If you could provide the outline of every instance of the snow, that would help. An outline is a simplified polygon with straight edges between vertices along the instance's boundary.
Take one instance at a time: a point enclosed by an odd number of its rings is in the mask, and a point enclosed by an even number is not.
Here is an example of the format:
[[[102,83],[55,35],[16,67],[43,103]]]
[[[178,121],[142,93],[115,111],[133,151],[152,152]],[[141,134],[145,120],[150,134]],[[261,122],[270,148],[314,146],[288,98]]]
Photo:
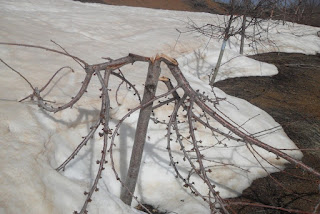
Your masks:
[[[97,168],[95,161],[99,158],[102,142],[97,135],[61,174],[54,170],[70,154],[97,119],[100,105],[98,80],[94,78],[86,94],[75,107],[55,114],[43,112],[31,101],[20,103],[16,101],[31,93],[29,86],[11,70],[1,63],[0,68],[0,189],[0,213],[70,213],[80,209],[85,198],[83,192],[88,189],[93,181]],[[181,34],[179,40],[177,29],[183,29],[188,19],[205,24],[222,16],[198,13],[158,10],[90,4],[84,4],[67,0],[9,0],[0,2],[0,37],[2,42],[13,42],[47,46],[53,48],[59,48],[49,41],[56,41],[71,53],[91,63],[103,62],[102,57],[120,58],[130,53],[148,56],[153,56],[161,52],[177,59],[183,72],[194,88],[211,94],[208,84],[208,75],[215,64],[222,41],[213,40],[209,43],[207,38],[192,34]],[[141,172],[136,190],[136,194],[143,203],[178,213],[209,213],[208,207],[201,200],[194,198],[181,187],[181,181],[176,180],[174,172],[169,163],[164,137],[163,126],[151,123],[144,154]],[[62,66],[69,65],[75,68],[75,74],[65,69],[44,94],[46,98],[59,104],[63,103],[76,93],[84,77],[84,73],[76,63],[65,57],[40,50],[2,45],[0,49],[0,58],[27,77],[34,86],[40,87],[44,85],[54,72]],[[209,176],[216,182],[222,197],[233,197],[239,195],[255,179],[266,175],[246,147],[237,142],[231,140],[223,142],[229,147],[217,146],[209,152],[206,157],[219,159],[231,164],[235,163],[248,171],[241,170],[236,168],[216,166],[214,174]],[[267,43],[258,48],[258,52],[275,51],[297,52],[312,54],[320,51],[320,39],[315,34],[320,29],[296,24],[274,27],[268,34],[277,46]],[[216,95],[227,100],[220,102],[218,108],[236,123],[241,124],[248,132],[253,133],[279,126],[267,113],[245,101],[228,95],[216,88]],[[240,76],[263,76],[277,74],[276,66],[250,59],[237,53],[238,41],[230,39],[217,80]],[[94,194],[93,199],[88,208],[90,213],[139,213],[136,210],[125,205],[119,199],[120,185],[108,165],[99,186],[100,191]],[[137,114],[133,114],[124,124],[120,131],[115,152],[115,164],[121,178],[124,178],[129,163]],[[118,107],[113,99],[112,125],[126,113],[128,108],[137,106],[137,98],[123,86],[119,93],[119,101],[122,105]],[[123,68],[123,72],[141,91],[148,65],[138,63]],[[264,142],[276,147],[287,148],[297,148],[281,129],[276,132],[258,138]],[[285,162],[261,149],[256,149],[268,160],[282,168]],[[212,146],[216,141],[207,131],[199,127],[203,143]],[[157,117],[166,118],[173,106],[168,106],[155,111]],[[177,153],[175,159],[179,160],[183,157],[175,144],[173,148]],[[291,150],[290,155],[301,159],[301,152]],[[201,192],[206,192],[206,187],[195,179]],[[261,162],[272,172],[277,171],[260,158]],[[112,88],[116,88],[120,81],[116,80],[111,82]],[[167,90],[159,83],[159,95]],[[245,49],[246,53],[253,53],[248,43]],[[163,68],[164,75],[170,76],[167,70]],[[220,124],[214,124],[218,128],[225,130]],[[181,161],[180,167],[189,167]]]

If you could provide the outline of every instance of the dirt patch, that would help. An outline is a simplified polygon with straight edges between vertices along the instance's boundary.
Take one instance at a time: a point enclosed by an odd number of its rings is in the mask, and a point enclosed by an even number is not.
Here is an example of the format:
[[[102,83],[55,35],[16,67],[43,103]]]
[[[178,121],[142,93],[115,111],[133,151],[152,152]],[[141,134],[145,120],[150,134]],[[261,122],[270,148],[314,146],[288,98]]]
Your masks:
[[[246,100],[269,113],[276,121],[282,125],[285,131],[294,142],[301,148],[320,148],[320,56],[316,56],[299,54],[275,53],[268,53],[250,57],[258,60],[275,64],[279,70],[279,74],[272,77],[247,77],[230,79],[216,83],[216,86],[230,95],[245,99]],[[313,154],[317,154],[320,158],[320,151],[314,151]]]
[[[244,99],[264,110],[270,114],[276,121],[282,125],[286,133],[296,144],[301,149],[316,149],[314,150],[303,150],[304,155],[303,162],[319,171],[320,167],[320,147],[320,56],[315,56],[299,54],[277,53],[268,53],[250,57],[258,60],[274,64],[278,67],[279,74],[272,77],[248,77],[229,79],[216,83],[216,87],[220,88],[228,94],[234,96]],[[313,212],[314,207],[318,203],[320,198],[319,189],[319,179],[300,170],[292,166],[288,166],[285,172],[275,173],[270,177],[259,179],[253,182],[252,186],[245,190],[242,196],[236,200],[251,202],[258,202],[265,205],[276,206],[288,209],[295,209]],[[284,211],[279,211],[258,207],[249,207],[242,206],[236,208],[237,213],[289,213]],[[275,182],[275,178],[279,183]],[[316,213],[320,213],[319,209]]]
[[[228,5],[210,0],[73,0],[75,1],[95,3],[100,3],[104,4],[124,6],[141,7],[159,9],[171,10],[186,11],[201,12],[205,12],[217,14],[227,14],[228,9]],[[320,27],[320,22],[318,21],[320,17],[320,8],[318,7],[314,9],[313,13],[306,13],[302,20],[301,18],[298,23],[301,24],[312,25],[310,26]],[[296,22],[296,16],[291,17],[287,15],[286,18],[287,21]],[[279,17],[280,21],[283,17],[280,13]]]
[[[76,1],[96,3],[102,3],[112,5],[139,7],[140,7],[169,10],[189,11],[198,12],[209,12],[213,13],[224,14],[226,10],[220,3],[217,3],[210,0],[74,0]]]

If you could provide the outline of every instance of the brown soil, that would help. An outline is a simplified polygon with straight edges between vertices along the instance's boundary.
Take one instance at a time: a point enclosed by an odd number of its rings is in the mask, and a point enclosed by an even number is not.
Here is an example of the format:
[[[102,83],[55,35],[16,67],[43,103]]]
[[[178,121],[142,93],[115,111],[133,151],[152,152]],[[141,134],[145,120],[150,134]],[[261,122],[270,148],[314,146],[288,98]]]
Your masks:
[[[228,5],[226,4],[215,2],[211,0],[73,0],[75,1],[96,3],[100,3],[104,4],[125,6],[140,7],[152,8],[156,9],[175,10],[184,11],[203,12],[207,12],[217,14],[226,14],[228,10]],[[320,27],[320,21],[319,23],[320,13],[320,8],[318,7],[314,9],[312,14],[308,13],[297,23]],[[286,21],[296,22],[296,16],[290,17],[288,14],[286,17]],[[279,16],[280,20],[282,17],[280,14]]]
[[[274,64],[279,68],[279,74],[272,77],[249,77],[229,79],[216,83],[216,87],[220,88],[228,94],[244,99],[264,110],[270,114],[276,121],[282,125],[286,133],[296,144],[301,149],[320,149],[320,56],[314,56],[299,54],[277,53],[268,53],[254,56],[251,58]],[[257,202],[267,205],[280,207],[288,209],[295,209],[313,212],[314,207],[318,203],[320,198],[319,189],[319,179],[303,171],[292,166],[288,166],[284,173],[282,172],[272,174],[272,178],[268,177],[254,181],[252,186],[245,190],[242,196],[236,200],[251,202]],[[304,155],[303,162],[319,171],[320,169],[320,150],[305,150]],[[284,211],[279,211],[257,207],[243,207],[236,208],[237,213],[288,213]],[[274,181],[274,178],[280,182],[285,188],[283,188]],[[302,179],[294,176],[304,177]],[[316,212],[320,213],[320,209]]]
[[[222,14],[226,11],[225,10],[221,5],[221,4],[214,2],[210,0],[76,0],[78,1],[85,2],[106,3],[104,4],[114,5],[129,6],[138,7],[142,7],[158,9],[173,10],[185,11],[204,12],[210,12],[215,13]]]
[[[281,124],[288,135],[292,139],[302,148],[309,148],[320,147],[320,56],[298,54],[280,53],[269,53],[252,56],[251,58],[270,63],[276,65],[280,73],[272,77],[247,77],[230,79],[216,83],[216,87],[220,88],[228,94],[234,96],[245,99],[251,103],[259,107],[269,113],[275,120]],[[320,151],[313,151],[312,153],[320,157]]]

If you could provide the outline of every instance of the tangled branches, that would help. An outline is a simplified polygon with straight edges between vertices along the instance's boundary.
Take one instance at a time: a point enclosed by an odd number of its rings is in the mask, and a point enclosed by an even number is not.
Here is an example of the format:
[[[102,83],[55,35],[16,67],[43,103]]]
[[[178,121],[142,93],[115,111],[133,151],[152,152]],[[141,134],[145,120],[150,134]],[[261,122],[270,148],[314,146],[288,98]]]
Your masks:
[[[84,80],[78,93],[67,103],[57,107],[51,105],[43,99],[41,93],[54,77],[62,68],[58,70],[46,85],[39,90],[29,82],[33,92],[27,98],[35,99],[41,109],[50,112],[58,112],[71,107],[81,99],[88,88],[90,82],[94,75],[98,78],[101,86],[101,105],[99,118],[91,128],[89,132],[70,155],[56,170],[63,171],[101,126],[103,131],[99,134],[103,139],[100,159],[96,161],[99,167],[93,183],[90,189],[84,192],[86,198],[80,212],[76,211],[73,213],[87,213],[88,206],[92,199],[94,192],[99,191],[98,185],[106,166],[109,153],[111,165],[117,179],[124,187],[120,197],[124,203],[131,205],[132,199],[139,200],[134,195],[138,175],[150,120],[165,125],[166,129],[167,148],[171,165],[176,173],[177,178],[184,182],[184,187],[189,189],[194,196],[200,197],[207,203],[212,213],[233,213],[232,206],[229,202],[221,197],[214,181],[210,175],[215,173],[215,167],[228,166],[243,170],[247,170],[236,165],[221,161],[209,156],[210,149],[216,145],[202,141],[201,130],[208,129],[212,134],[212,138],[216,138],[219,145],[226,147],[235,145],[226,145],[217,136],[245,145],[255,158],[264,160],[276,168],[275,165],[261,156],[257,150],[257,147],[274,154],[277,159],[281,158],[308,172],[320,177],[320,173],[296,159],[278,149],[260,141],[257,136],[265,133],[260,132],[255,135],[249,134],[242,126],[237,124],[216,108],[223,99],[217,98],[213,92],[214,98],[200,93],[192,88],[180,70],[176,60],[161,54],[153,58],[130,54],[125,57],[98,64],[90,65],[80,58],[70,55],[66,50],[60,51],[43,47],[19,44],[1,43],[3,45],[15,45],[42,49],[70,57],[82,66],[85,72]],[[113,150],[116,144],[115,140],[119,134],[120,127],[129,116],[140,110],[135,136],[130,163],[126,179],[121,181],[114,163]],[[126,113],[112,129],[109,124],[111,116],[110,109],[111,100],[109,95],[110,83],[112,76],[121,80],[131,87],[139,98],[140,104]],[[137,62],[148,63],[149,67],[144,86],[144,92],[141,101],[139,92],[119,69],[124,66]],[[168,120],[160,120],[153,116],[153,110],[172,103],[173,109]],[[168,77],[161,77],[161,63],[165,64],[174,78],[175,84]],[[181,166],[173,148],[172,142],[177,142],[182,153],[182,161],[186,163]],[[156,95],[159,80],[167,86],[167,92],[160,95]],[[207,193],[200,190],[195,182],[195,178],[202,180],[207,188]],[[224,131],[214,126],[216,122],[226,128]],[[11,69],[23,77],[20,73],[1,60]],[[271,132],[275,130],[271,129],[264,132]],[[261,168],[267,170],[261,163]],[[158,100],[160,104],[153,104]]]

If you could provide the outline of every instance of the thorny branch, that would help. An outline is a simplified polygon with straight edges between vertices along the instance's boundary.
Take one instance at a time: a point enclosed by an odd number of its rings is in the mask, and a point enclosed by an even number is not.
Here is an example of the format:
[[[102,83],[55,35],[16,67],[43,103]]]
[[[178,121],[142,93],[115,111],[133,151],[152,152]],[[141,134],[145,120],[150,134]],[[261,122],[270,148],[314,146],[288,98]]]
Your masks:
[[[245,124],[238,125],[220,111],[216,106],[225,100],[217,98],[214,94],[214,99],[193,90],[179,68],[176,60],[164,55],[158,55],[154,58],[145,57],[132,54],[118,59],[103,63],[90,65],[78,57],[70,55],[66,50],[56,43],[64,52],[40,46],[10,43],[0,43],[0,44],[36,48],[67,56],[81,64],[85,72],[85,78],[79,91],[69,102],[61,106],[56,107],[49,105],[43,98],[41,94],[59,72],[65,68],[73,69],[69,67],[61,67],[40,90],[32,85],[22,74],[1,60],[6,66],[19,75],[29,84],[33,91],[27,98],[35,98],[40,108],[54,113],[71,107],[80,100],[86,91],[93,75],[97,76],[101,86],[101,108],[99,118],[91,127],[89,132],[71,154],[56,170],[64,170],[67,166],[94,135],[101,125],[103,132],[98,134],[103,138],[103,145],[100,159],[96,161],[99,166],[94,182],[89,191],[85,191],[86,198],[80,213],[88,213],[87,208],[92,199],[92,195],[99,190],[98,185],[107,163],[107,154],[109,153],[111,167],[116,177],[124,188],[123,196],[137,200],[140,205],[144,207],[134,194],[135,181],[127,177],[126,181],[121,180],[116,169],[113,157],[113,149],[116,145],[115,139],[119,134],[119,129],[126,119],[136,111],[140,110],[140,120],[145,123],[144,130],[136,144],[140,144],[139,152],[142,157],[145,139],[147,132],[148,122],[151,118],[155,123],[165,124],[167,128],[167,148],[171,165],[176,173],[176,177],[184,181],[184,187],[188,188],[194,196],[198,196],[208,203],[211,213],[235,213],[232,209],[232,205],[246,202],[231,202],[222,198],[216,188],[216,182],[208,175],[215,172],[215,167],[220,166],[235,167],[242,170],[246,170],[236,165],[206,157],[203,152],[215,146],[204,146],[197,129],[201,126],[210,130],[218,145],[224,140],[234,140],[232,142],[242,143],[248,147],[254,157],[258,160],[256,154],[261,158],[266,161],[253,146],[254,145],[274,154],[278,157],[284,159],[300,168],[320,177],[320,173],[312,168],[286,154],[284,149],[278,149],[264,143],[257,138],[258,135],[265,134],[272,132],[279,127],[251,134],[241,127]],[[111,102],[108,92],[112,74],[133,89],[140,102],[137,107],[132,109],[120,119],[113,130],[109,127]],[[135,63],[136,61],[149,63],[149,73],[145,84],[144,95],[141,101],[140,93],[132,82],[127,79],[119,69],[126,65]],[[169,116],[169,121],[160,121],[156,118],[151,117],[151,112],[157,108],[174,103],[173,111]],[[178,143],[183,156],[183,161],[187,161],[189,167],[182,169],[171,146],[172,140]],[[160,63],[166,64],[176,81],[176,87],[172,84],[169,78],[164,77],[158,78],[161,72]],[[162,81],[168,87],[168,92],[161,95],[155,96],[158,81]],[[194,181],[194,177],[200,178],[207,186],[209,192],[205,193],[198,190],[197,185]],[[303,212],[259,204],[250,205],[265,207],[298,213]],[[211,125],[213,120],[230,130],[225,132]],[[139,173],[141,158],[140,156],[134,166]],[[177,92],[178,88],[183,90],[182,95]],[[222,144],[228,148],[236,145]],[[146,109],[148,114],[141,116]],[[152,104],[159,100],[159,104]],[[128,186],[128,179],[132,184]],[[104,77],[100,72],[104,71]],[[113,72],[118,69],[119,73]],[[218,136],[223,137],[220,141]],[[315,210],[319,209],[317,204]],[[139,175],[135,171],[135,176]]]

